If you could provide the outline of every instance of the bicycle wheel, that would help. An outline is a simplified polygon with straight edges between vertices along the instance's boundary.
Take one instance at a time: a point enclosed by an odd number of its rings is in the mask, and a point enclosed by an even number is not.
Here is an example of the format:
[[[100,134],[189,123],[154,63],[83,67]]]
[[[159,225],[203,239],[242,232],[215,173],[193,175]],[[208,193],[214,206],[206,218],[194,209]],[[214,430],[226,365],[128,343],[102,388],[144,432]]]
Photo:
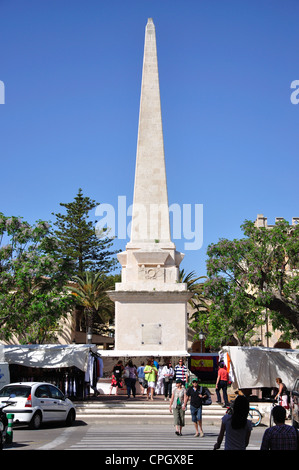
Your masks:
[[[270,412],[270,421],[269,425],[270,427],[274,426],[273,410],[273,407]]]
[[[252,423],[253,427],[254,427],[258,426],[261,422],[262,418],[262,416],[258,409],[253,408],[249,410],[248,419],[250,419]]]

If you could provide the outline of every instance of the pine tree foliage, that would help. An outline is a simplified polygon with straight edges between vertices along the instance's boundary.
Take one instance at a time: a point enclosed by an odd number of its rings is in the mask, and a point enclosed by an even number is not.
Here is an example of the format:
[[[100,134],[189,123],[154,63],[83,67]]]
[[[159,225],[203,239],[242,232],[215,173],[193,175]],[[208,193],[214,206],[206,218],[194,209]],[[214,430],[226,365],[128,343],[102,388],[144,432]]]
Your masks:
[[[109,238],[109,230],[105,229],[100,233],[96,233],[95,228],[95,222],[89,219],[89,213],[99,205],[96,201],[84,196],[82,189],[79,189],[74,201],[69,203],[60,203],[60,205],[66,209],[66,213],[53,213],[56,217],[54,224],[57,228],[54,233],[59,243],[58,251],[62,257],[73,260],[74,264],[74,275],[81,275],[87,271],[108,273],[114,270],[117,262],[114,256],[118,251],[111,249],[113,245],[113,238]]]

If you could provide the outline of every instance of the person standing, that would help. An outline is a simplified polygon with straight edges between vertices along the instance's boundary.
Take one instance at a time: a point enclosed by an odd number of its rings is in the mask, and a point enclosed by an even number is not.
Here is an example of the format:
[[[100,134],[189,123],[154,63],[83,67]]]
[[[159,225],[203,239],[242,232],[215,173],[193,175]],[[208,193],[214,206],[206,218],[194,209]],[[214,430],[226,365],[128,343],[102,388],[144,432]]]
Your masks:
[[[217,403],[221,403],[221,399],[220,390],[222,389],[224,403],[223,407],[228,407],[229,405],[227,393],[228,379],[228,373],[226,368],[223,362],[222,361],[219,365],[218,374],[215,388],[216,390],[217,399]]]
[[[165,364],[162,370],[163,379],[164,387],[164,394],[165,400],[170,400],[172,393],[172,386],[174,374],[174,370],[170,361],[168,364]]]
[[[115,395],[118,395],[118,389],[119,387],[122,388],[122,378],[123,368],[123,364],[121,360],[119,360],[113,369],[112,376],[112,380],[109,394],[111,395],[112,389],[114,386],[115,388]]]
[[[175,367],[175,377],[176,379],[180,379],[182,381],[182,385],[185,386],[188,381],[188,370],[186,366],[185,366],[182,358],[180,358],[179,362]]]
[[[208,395],[203,387],[198,387],[198,378],[193,378],[192,382],[192,386],[188,388],[185,398],[184,407],[186,410],[187,403],[190,397],[190,408],[192,419],[193,424],[194,422],[195,428],[195,437],[204,436],[204,433],[202,427],[202,409],[203,399],[208,397]]]
[[[249,401],[244,395],[238,395],[234,403],[232,414],[225,414],[222,419],[222,423],[216,444],[214,446],[214,450],[220,449],[220,447],[225,434],[225,450],[245,450],[248,445],[250,438],[252,427],[252,422],[248,419],[247,419],[249,411]]]
[[[133,396],[135,399],[136,393],[136,387],[137,371],[136,367],[133,364],[132,360],[129,360],[127,366],[125,367],[125,371],[127,371],[127,376],[125,377],[125,381],[127,389],[127,394],[129,399],[131,394],[131,391]]]
[[[156,367],[154,365],[154,360],[150,359],[144,369],[145,379],[146,379],[148,383],[147,392],[147,399],[149,399],[149,393],[150,395],[150,399],[153,400],[154,393],[156,382],[157,375],[158,371]]]
[[[274,406],[272,412],[275,424],[275,426],[266,429],[263,436],[261,445],[260,450],[299,450],[298,446],[299,440],[298,430],[293,426],[287,425],[285,424],[286,416],[286,409],[282,406]]]
[[[144,388],[145,382],[145,377],[144,370],[145,366],[143,361],[140,366],[137,368],[137,372],[139,384],[140,386],[142,396],[143,395],[145,390],[145,386]]]
[[[274,400],[279,400],[279,404],[285,408],[289,408],[288,401],[287,387],[286,386],[282,381],[282,379],[278,377],[277,379],[276,377],[276,382],[278,386],[278,391],[275,397],[274,396]]]
[[[176,429],[175,434],[182,436],[182,429],[185,425],[185,412],[186,408],[184,405],[186,393],[186,389],[183,387],[181,379],[176,379],[176,387],[173,392],[171,398],[169,407],[170,413],[173,413],[174,420],[174,424]]]
[[[155,395],[162,395],[164,392],[164,388],[163,371],[163,367],[159,367],[158,372],[156,384],[155,391]]]
[[[153,358],[153,365],[156,367],[157,371],[156,379],[155,384],[154,395],[158,394],[160,392],[157,390],[158,386],[159,372],[161,372],[161,370],[159,370],[159,364],[157,360],[153,357],[152,360]]]

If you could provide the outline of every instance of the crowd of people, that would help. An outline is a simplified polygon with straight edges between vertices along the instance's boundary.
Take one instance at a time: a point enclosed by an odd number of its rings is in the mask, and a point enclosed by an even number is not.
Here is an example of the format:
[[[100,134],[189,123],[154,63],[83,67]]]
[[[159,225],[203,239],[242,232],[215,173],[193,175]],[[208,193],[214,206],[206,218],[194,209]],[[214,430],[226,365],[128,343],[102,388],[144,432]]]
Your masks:
[[[181,379],[184,387],[188,380],[188,369],[181,359],[176,366],[173,366],[171,361],[167,361],[164,365],[160,365],[154,358],[150,358],[145,366],[144,362],[138,367],[133,364],[132,360],[129,360],[124,366],[123,361],[119,360],[113,369],[110,390],[110,396],[112,392],[114,388],[115,390],[114,394],[118,396],[119,388],[126,388],[128,398],[136,396],[136,382],[138,381],[140,387],[141,395],[146,395],[148,399],[153,400],[155,395],[164,395],[165,401],[171,399],[174,378]]]
[[[189,371],[182,358],[175,367],[170,360],[160,366],[154,358],[150,358],[145,366],[144,362],[137,368],[130,359],[124,366],[121,360],[113,367],[110,395],[114,387],[116,396],[119,389],[125,386],[128,398],[136,396],[136,381],[139,382],[141,394],[146,396],[147,400],[154,400],[154,396],[164,394],[164,399],[169,401],[169,410],[173,415],[175,434],[181,436],[185,422],[185,418],[188,402],[190,402],[190,413],[195,429],[194,437],[204,437],[202,422],[202,408],[211,398],[209,389],[200,385],[198,377],[192,377],[190,385],[189,380]],[[219,433],[214,447],[214,451],[220,448],[223,441],[225,450],[245,450],[249,443],[252,430],[252,422],[248,419],[249,407],[249,401],[247,397],[241,394],[237,396],[232,405],[229,402],[227,391],[229,380],[228,373],[224,363],[220,362],[215,388],[218,403],[231,410],[223,416]],[[281,379],[276,378],[277,392],[273,398],[279,402],[272,410],[275,426],[266,429],[263,435],[261,446],[261,450],[299,450],[299,432],[296,428],[285,423],[287,416],[286,411],[288,407],[288,391]]]

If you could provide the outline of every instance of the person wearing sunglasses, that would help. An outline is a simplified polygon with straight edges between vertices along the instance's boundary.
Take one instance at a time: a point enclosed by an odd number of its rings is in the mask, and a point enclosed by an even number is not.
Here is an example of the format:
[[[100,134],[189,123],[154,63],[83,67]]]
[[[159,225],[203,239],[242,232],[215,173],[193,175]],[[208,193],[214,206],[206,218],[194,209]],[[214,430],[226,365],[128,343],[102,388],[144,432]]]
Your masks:
[[[175,377],[176,379],[180,379],[182,381],[182,385],[184,388],[187,382],[188,384],[188,370],[186,366],[185,366],[182,358],[180,358],[179,362],[175,367]]]

